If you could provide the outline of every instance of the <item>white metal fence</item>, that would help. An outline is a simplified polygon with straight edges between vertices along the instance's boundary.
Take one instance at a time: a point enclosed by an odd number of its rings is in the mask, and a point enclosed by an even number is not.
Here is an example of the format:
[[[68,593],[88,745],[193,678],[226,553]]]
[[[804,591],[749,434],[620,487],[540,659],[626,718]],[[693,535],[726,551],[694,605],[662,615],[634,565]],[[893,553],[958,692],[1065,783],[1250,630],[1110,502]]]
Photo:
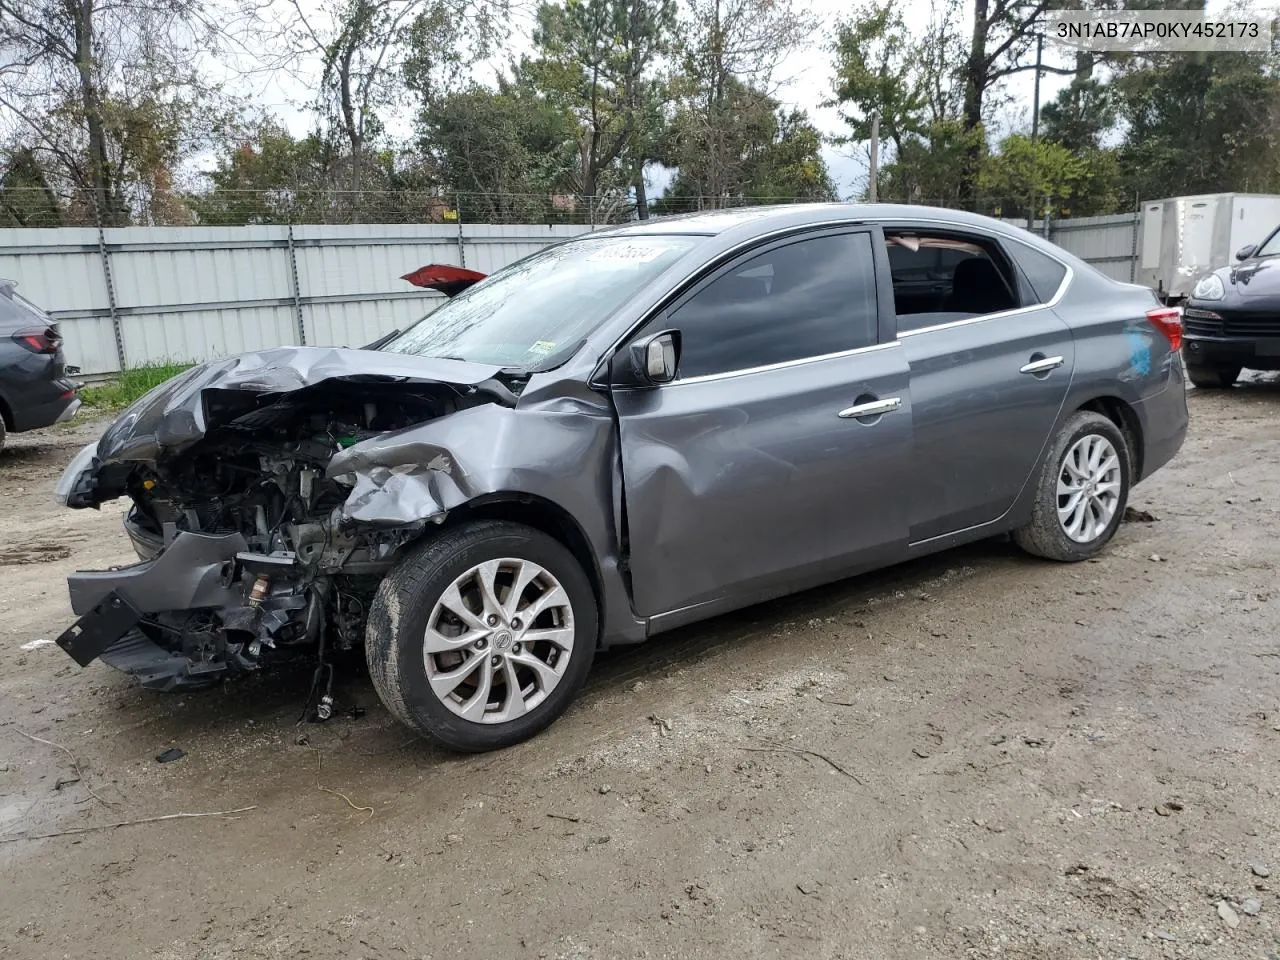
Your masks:
[[[1138,247],[1138,214],[1127,214],[1066,219],[1049,223],[1049,240],[1089,263],[1106,275],[1123,282],[1134,282]]]
[[[22,294],[54,315],[64,336],[68,361],[87,375],[106,374],[150,362],[201,360],[284,344],[360,346],[431,311],[443,299],[436,293],[412,286],[399,277],[427,263],[460,264],[487,274],[551,243],[591,229],[576,225],[362,225],[325,226],[0,229],[0,277],[16,281]]]
[[[588,231],[584,225],[373,224],[308,226],[0,229],[0,278],[15,280],[23,294],[57,318],[65,339],[68,361],[87,375],[102,375],[150,362],[197,361],[283,344],[359,346],[431,312],[443,298],[399,278],[428,262],[457,264],[488,273],[553,242]],[[1050,222],[1047,237],[1118,280],[1133,280],[1137,234],[1135,214]]]

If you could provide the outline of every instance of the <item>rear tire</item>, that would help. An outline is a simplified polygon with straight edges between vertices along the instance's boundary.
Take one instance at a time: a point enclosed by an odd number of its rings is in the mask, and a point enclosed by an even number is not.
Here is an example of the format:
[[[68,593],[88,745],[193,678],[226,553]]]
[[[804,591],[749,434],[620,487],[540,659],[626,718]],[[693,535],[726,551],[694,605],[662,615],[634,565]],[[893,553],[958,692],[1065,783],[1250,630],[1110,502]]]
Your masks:
[[[1031,522],[1012,533],[1014,540],[1026,553],[1060,562],[1078,562],[1096,556],[1110,540],[1122,521],[1131,484],[1131,456],[1124,435],[1111,420],[1095,412],[1079,411],[1069,418],[1055,439],[1038,476]]]
[[[3,450],[7,439],[7,429],[3,417],[0,415],[0,450]]]
[[[1242,366],[1202,366],[1187,364],[1188,377],[1194,386],[1200,389],[1223,389],[1231,387],[1238,378],[1242,370]]]
[[[509,522],[478,521],[441,534],[412,550],[382,582],[370,610],[366,636],[366,657],[376,690],[388,709],[409,728],[456,751],[477,752],[507,747],[536,735],[562,714],[585,681],[596,649],[599,618],[594,591],[580,564],[560,542],[536,529]]]

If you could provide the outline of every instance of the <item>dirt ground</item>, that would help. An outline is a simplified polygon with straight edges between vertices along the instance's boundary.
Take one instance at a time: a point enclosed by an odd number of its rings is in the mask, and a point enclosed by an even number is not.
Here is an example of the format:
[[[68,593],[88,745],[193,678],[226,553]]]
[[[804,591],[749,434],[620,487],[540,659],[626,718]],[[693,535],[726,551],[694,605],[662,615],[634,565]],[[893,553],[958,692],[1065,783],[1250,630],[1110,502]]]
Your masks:
[[[1159,519],[1126,523],[1101,560],[1069,567],[1029,560],[1005,542],[987,542],[720,619],[599,659],[585,695],[548,733],[507,752],[460,759],[415,741],[383,711],[366,679],[348,678],[341,700],[367,708],[364,716],[296,726],[307,677],[293,674],[182,696],[145,693],[100,663],[83,671],[48,642],[71,621],[62,578],[71,570],[129,561],[118,508],[71,513],[51,503],[53,479],[96,425],[15,437],[0,458],[0,957],[226,960],[230,958],[785,957],[1269,958],[1280,948],[1280,381],[1271,378],[1216,395],[1191,393],[1192,433],[1177,460],[1137,489],[1131,504]],[[39,839],[30,836],[153,817],[239,810],[231,816],[163,820]],[[162,765],[155,756],[174,745],[186,756]]]

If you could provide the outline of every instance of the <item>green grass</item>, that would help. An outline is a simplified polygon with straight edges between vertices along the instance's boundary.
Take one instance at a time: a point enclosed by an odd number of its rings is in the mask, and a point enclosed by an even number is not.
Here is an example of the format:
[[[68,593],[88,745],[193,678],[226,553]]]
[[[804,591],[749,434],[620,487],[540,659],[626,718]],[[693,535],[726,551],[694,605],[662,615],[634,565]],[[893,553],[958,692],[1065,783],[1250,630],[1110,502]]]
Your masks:
[[[148,364],[123,371],[116,380],[97,386],[86,387],[80,392],[84,406],[106,412],[122,408],[130,404],[154,387],[190,368],[194,364],[169,362]]]

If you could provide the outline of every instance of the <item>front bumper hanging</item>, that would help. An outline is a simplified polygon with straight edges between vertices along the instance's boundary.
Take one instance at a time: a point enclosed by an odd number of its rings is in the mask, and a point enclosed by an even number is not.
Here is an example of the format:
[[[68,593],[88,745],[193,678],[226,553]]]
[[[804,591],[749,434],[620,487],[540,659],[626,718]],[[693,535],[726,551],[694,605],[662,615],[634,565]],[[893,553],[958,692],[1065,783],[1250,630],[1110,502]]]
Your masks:
[[[164,611],[225,607],[243,602],[234,579],[235,556],[247,547],[241,534],[214,535],[182,532],[156,557],[131,565],[107,570],[74,572],[68,579],[71,607],[80,618],[54,642],[84,668],[137,626],[144,615]]]

